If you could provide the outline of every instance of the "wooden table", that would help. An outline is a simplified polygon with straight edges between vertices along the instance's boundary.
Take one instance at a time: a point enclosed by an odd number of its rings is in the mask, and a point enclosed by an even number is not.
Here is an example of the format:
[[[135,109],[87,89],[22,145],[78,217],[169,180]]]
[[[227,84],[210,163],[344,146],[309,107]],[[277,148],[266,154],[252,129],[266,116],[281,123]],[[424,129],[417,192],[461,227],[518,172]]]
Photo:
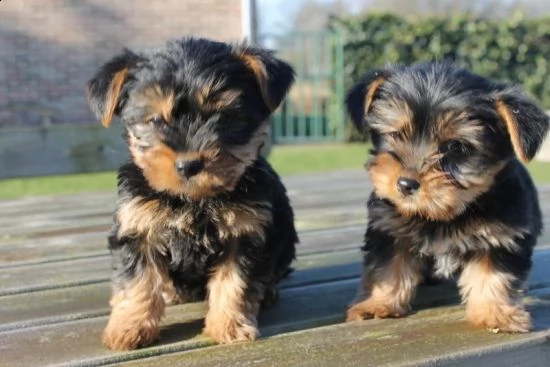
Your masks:
[[[525,299],[534,316],[537,331],[525,335],[491,334],[484,330],[475,330],[466,324],[455,286],[451,283],[421,287],[414,303],[415,313],[403,319],[391,320],[373,320],[348,324],[343,323],[346,306],[354,295],[361,269],[360,246],[366,223],[365,200],[370,189],[363,170],[285,178],[295,211],[301,240],[295,273],[283,282],[280,301],[275,307],[261,314],[259,321],[262,338],[256,342],[222,346],[215,345],[200,333],[205,311],[203,303],[172,306],[167,309],[159,342],[152,347],[130,352],[116,352],[105,349],[100,343],[99,336],[107,320],[108,311],[110,264],[105,238],[114,208],[114,192],[68,196],[31,198],[0,202],[0,366],[155,366],[359,366],[412,365],[487,366],[492,364],[518,367],[529,366],[550,366],[550,235],[543,236],[536,254],[530,290]],[[540,195],[546,213],[550,212],[550,188],[540,187]]]

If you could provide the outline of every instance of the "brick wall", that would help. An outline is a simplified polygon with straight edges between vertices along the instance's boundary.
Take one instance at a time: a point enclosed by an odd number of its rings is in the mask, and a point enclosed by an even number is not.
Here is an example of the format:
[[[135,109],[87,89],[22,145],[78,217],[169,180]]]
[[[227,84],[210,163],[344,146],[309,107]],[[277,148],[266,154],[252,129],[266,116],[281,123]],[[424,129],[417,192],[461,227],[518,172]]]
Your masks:
[[[86,104],[84,88],[86,81],[98,66],[126,46],[132,48],[146,47],[186,35],[198,35],[228,41],[241,40],[241,0],[5,0],[0,3],[0,126],[35,125],[50,121],[54,123],[88,123],[94,120]]]

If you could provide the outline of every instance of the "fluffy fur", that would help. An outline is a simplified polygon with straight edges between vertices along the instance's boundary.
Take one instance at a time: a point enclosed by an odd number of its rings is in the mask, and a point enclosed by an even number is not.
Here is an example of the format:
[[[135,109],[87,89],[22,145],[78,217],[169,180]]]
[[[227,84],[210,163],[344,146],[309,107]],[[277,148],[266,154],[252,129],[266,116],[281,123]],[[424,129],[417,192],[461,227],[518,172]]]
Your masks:
[[[496,82],[446,63],[423,63],[407,67],[392,66],[370,72],[349,91],[346,104],[355,126],[370,135],[373,146],[372,157],[366,166],[373,185],[373,191],[368,202],[368,227],[365,235],[364,264],[361,287],[347,314],[348,321],[379,317],[398,317],[406,314],[418,284],[428,276],[457,277],[468,320],[474,325],[511,332],[526,332],[532,329],[532,320],[519,299],[521,288],[530,271],[533,248],[542,229],[542,222],[536,189],[523,164],[532,159],[540,146],[549,128],[548,116],[537,104],[515,87]],[[426,273],[425,269],[433,269],[434,274]]]
[[[108,242],[113,259],[114,277],[110,319],[101,339],[108,348],[124,350],[147,346],[156,340],[166,303],[198,301],[207,298],[208,306],[204,332],[217,342],[224,343],[256,339],[259,335],[256,318],[261,305],[268,306],[277,299],[277,282],[289,272],[298,240],[294,225],[293,214],[285,188],[276,173],[259,153],[268,129],[268,117],[282,101],[294,80],[293,69],[268,51],[243,45],[231,45],[200,38],[186,38],[169,42],[161,47],[138,52],[126,50],[102,66],[88,83],[88,95],[91,108],[106,127],[116,116],[124,122],[131,161],[121,167],[118,173],[118,207]]]

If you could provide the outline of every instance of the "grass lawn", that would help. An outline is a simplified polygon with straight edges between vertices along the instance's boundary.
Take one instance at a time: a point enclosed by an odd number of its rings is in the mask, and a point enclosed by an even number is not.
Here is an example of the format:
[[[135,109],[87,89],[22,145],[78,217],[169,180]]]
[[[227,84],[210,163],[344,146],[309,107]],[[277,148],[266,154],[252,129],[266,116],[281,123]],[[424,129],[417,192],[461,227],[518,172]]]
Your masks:
[[[269,160],[280,175],[285,176],[303,173],[319,172],[343,169],[361,169],[367,157],[367,147],[363,144],[323,144],[321,145],[280,146],[274,147]],[[115,172],[102,172],[98,173],[67,175],[33,178],[10,179],[0,181],[0,199],[13,198],[27,196],[65,194],[107,190],[115,190],[116,182]],[[550,163],[533,162],[528,167],[535,180],[539,183],[550,183]]]

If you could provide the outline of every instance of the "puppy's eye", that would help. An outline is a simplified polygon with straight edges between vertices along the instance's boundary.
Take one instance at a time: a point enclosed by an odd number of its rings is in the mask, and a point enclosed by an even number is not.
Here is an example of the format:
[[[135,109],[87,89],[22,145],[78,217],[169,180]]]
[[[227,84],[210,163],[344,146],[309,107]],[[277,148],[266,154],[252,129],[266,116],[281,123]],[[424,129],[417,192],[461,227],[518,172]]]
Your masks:
[[[465,144],[457,140],[453,140],[446,142],[440,146],[440,153],[447,154],[447,153],[460,154],[468,154],[470,150],[468,146]]]
[[[393,131],[386,134],[393,139],[396,139],[400,138],[401,135],[399,131]]]
[[[147,121],[151,124],[157,125],[165,123],[162,117],[158,116],[153,116]]]

